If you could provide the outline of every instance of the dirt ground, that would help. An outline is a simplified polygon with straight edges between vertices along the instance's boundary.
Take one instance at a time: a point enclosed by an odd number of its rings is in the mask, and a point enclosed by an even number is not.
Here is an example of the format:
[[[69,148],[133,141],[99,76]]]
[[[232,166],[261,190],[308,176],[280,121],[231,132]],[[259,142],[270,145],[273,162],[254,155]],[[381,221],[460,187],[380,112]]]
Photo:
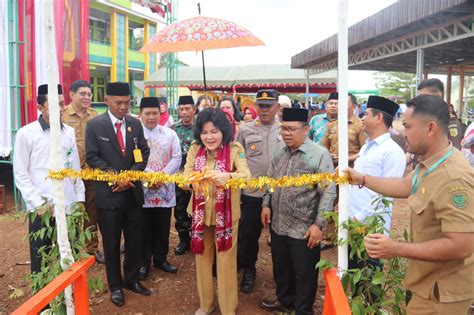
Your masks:
[[[199,306],[199,301],[195,281],[195,265],[193,255],[189,253],[183,256],[175,256],[173,251],[178,242],[178,235],[172,227],[169,260],[179,268],[178,274],[169,274],[157,269],[152,270],[150,277],[143,284],[152,290],[152,295],[148,297],[141,296],[125,290],[126,305],[121,308],[117,308],[110,302],[108,291],[91,296],[90,300],[92,313],[97,314],[193,314]],[[15,220],[15,211],[11,187],[11,166],[0,165],[0,185],[7,185],[7,201],[8,209],[0,214],[0,314],[6,314],[12,311],[24,302],[30,297],[30,290],[25,277],[29,272],[29,247],[26,239],[27,227],[23,218]],[[257,266],[257,277],[255,291],[251,294],[239,294],[239,305],[236,314],[269,314],[258,307],[262,297],[273,297],[275,286],[273,281],[270,249],[266,242],[268,233],[265,229],[260,240],[260,251]],[[404,229],[408,227],[408,214],[406,200],[396,200],[392,227],[394,235],[402,235]],[[322,296],[324,292],[324,282],[322,273],[320,273],[318,293],[314,308],[316,314],[321,314],[322,306]],[[101,277],[106,282],[104,265],[94,265],[89,273],[93,277]],[[322,257],[333,261],[337,260],[337,252],[334,248],[323,252]],[[23,296],[12,300],[9,296],[16,290],[23,292]]]

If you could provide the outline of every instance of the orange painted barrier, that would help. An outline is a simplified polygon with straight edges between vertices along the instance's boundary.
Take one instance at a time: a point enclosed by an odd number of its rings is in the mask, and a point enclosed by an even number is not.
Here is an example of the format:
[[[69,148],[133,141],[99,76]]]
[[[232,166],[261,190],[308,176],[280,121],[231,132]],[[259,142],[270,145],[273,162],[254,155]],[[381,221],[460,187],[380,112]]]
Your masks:
[[[343,289],[342,284],[335,268],[324,270],[324,275],[326,283],[325,296],[324,304],[323,309],[323,315],[350,315],[351,313],[347,298]]]
[[[80,315],[89,315],[90,313],[88,295],[88,288],[87,271],[95,263],[95,257],[91,256],[85,260],[72,264],[70,269],[64,271],[56,278],[13,312],[12,315],[30,315],[37,314],[65,289],[68,285],[73,284],[73,289],[75,308],[75,314]]]

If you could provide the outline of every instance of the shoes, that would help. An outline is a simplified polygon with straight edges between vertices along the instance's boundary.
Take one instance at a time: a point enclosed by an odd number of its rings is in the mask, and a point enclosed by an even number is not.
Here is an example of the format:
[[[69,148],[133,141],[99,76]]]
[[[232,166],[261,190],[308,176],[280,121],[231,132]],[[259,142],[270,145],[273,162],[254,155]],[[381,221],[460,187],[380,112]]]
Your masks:
[[[116,290],[111,293],[111,300],[113,304],[120,307],[124,305],[125,303],[124,295],[123,294],[122,290],[118,289],[120,290]]]
[[[140,280],[144,280],[148,278],[149,274],[149,268],[147,267],[141,267],[139,270],[139,274]]]
[[[154,266],[161,269],[166,272],[171,273],[177,273],[178,269],[167,261],[163,261],[161,262],[154,262]]]
[[[255,283],[256,273],[254,270],[251,271],[244,269],[243,275],[240,286],[240,291],[243,293],[252,293],[254,288]]]
[[[209,311],[206,311],[201,308],[198,309],[195,313],[195,315],[208,315],[214,312],[216,308],[216,304],[215,302]]]
[[[133,284],[129,284],[125,285],[125,288],[135,293],[143,295],[151,295],[151,291],[145,287],[139,282],[137,282]]]
[[[190,246],[189,242],[180,242],[176,248],[175,247],[175,251],[174,249],[175,255],[182,255],[186,253],[190,248]]]
[[[263,299],[260,305],[260,308],[264,309],[271,312],[279,312],[288,313],[292,311],[294,309],[290,306],[286,306],[281,304],[278,300],[275,300]]]
[[[322,251],[327,250],[334,247],[334,244],[332,242],[328,241],[323,241],[320,246],[320,250]]]
[[[101,264],[105,264],[105,258],[103,254],[99,251],[95,251],[94,255],[95,257],[96,263]]]

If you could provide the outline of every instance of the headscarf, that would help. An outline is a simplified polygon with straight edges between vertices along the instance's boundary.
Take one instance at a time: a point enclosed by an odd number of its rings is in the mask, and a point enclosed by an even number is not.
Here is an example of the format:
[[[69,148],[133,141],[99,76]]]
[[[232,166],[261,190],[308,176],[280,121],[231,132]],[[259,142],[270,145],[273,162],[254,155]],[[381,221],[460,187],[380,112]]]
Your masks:
[[[222,110],[226,115],[228,119],[232,126],[232,140],[235,140],[236,134],[236,124],[235,120],[231,111],[227,109],[222,109]]]
[[[159,125],[163,126],[167,126],[166,125],[168,121],[170,116],[168,112],[168,107],[166,103],[162,102],[160,102],[160,107],[162,103],[163,104],[165,105],[165,112],[163,113],[161,113],[161,107],[160,110],[160,116]]]
[[[252,119],[256,119],[257,115],[258,115],[256,109],[251,106],[246,106],[244,109],[244,117],[245,115],[245,111],[246,113],[247,109],[251,112],[251,115]]]

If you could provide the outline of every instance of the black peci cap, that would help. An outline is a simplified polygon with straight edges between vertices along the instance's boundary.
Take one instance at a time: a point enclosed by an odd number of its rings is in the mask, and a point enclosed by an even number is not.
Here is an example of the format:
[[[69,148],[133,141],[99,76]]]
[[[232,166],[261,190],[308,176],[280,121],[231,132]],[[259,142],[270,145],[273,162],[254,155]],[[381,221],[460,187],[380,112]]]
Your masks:
[[[396,103],[386,98],[372,95],[368,97],[367,108],[371,108],[382,111],[394,117],[399,109],[399,105]]]
[[[140,102],[140,109],[147,108],[159,108],[159,99],[156,97],[143,97]]]
[[[130,96],[130,87],[128,83],[124,82],[113,82],[111,83],[107,83],[106,90],[106,95],[111,96]]]
[[[308,119],[309,113],[307,109],[299,108],[284,108],[283,111],[282,117],[282,121],[298,121],[307,123]]]
[[[44,84],[39,86],[38,87],[38,95],[48,95],[48,84]],[[57,85],[58,95],[62,95],[63,94],[62,87],[60,84]]]
[[[178,106],[181,105],[191,105],[195,106],[195,103],[193,97],[190,95],[184,95],[186,96],[181,96],[179,97]]]

